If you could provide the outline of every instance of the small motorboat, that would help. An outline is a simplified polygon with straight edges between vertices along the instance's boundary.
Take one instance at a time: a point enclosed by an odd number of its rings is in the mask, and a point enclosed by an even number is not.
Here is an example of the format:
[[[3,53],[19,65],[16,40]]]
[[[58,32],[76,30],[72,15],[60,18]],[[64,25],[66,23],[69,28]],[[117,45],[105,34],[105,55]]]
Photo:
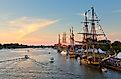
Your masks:
[[[101,67],[102,72],[107,72],[107,68],[103,67],[102,69]]]
[[[27,55],[25,55],[25,59],[29,59],[29,56]]]
[[[53,63],[54,61],[54,57],[51,57],[49,60],[50,63]]]
[[[62,51],[61,54],[62,55],[67,55],[67,52],[66,51]]]

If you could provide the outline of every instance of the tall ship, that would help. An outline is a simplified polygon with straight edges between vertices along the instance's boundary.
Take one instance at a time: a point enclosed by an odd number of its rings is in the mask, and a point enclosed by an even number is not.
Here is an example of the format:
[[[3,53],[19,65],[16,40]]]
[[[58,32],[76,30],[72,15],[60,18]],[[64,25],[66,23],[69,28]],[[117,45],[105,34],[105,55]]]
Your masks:
[[[61,36],[59,33],[58,38],[58,42],[59,43],[55,44],[55,46],[57,49],[58,53],[65,55],[69,54],[68,53],[68,47],[67,40],[67,36],[66,32],[63,32],[62,37]]]
[[[105,50],[104,52],[101,48],[100,50],[100,45],[98,41],[100,37],[104,37],[106,41],[107,39],[107,38],[100,24],[99,23],[100,19],[99,21],[97,14],[96,16],[96,13],[94,9],[94,7],[91,7],[91,9],[86,11],[84,14],[84,18],[85,16],[84,20],[86,21],[82,22],[84,24],[83,31],[82,33],[77,33],[80,34],[83,36],[83,40],[80,42],[82,45],[81,52],[82,54],[80,59],[81,63],[86,64],[97,66],[100,66],[100,64],[102,60],[103,59],[107,57],[107,54]],[[98,30],[100,31],[97,31]],[[107,42],[108,44],[108,41]]]
[[[73,28],[74,27],[70,28],[70,44],[68,48],[69,52],[69,57],[71,58],[75,58],[76,55],[75,50],[75,46],[74,41],[75,43],[74,37]]]

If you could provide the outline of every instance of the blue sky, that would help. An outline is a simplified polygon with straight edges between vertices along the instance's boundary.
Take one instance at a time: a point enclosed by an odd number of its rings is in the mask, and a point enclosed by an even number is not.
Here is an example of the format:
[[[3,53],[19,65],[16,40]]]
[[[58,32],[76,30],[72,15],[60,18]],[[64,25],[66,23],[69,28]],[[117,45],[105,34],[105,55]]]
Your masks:
[[[120,28],[121,30],[121,21],[120,23],[121,15],[121,0],[0,0],[0,30],[1,34],[0,35],[2,39],[0,41],[1,42],[3,43],[16,42],[28,44],[43,44],[48,43],[46,44],[54,43],[58,40],[57,39],[58,34],[66,31],[68,32],[70,27],[73,26],[74,26],[75,34],[76,34],[83,29],[81,29],[82,27],[80,26],[84,26],[79,22],[83,21],[83,16],[79,15],[85,12],[86,10],[90,9],[91,6],[94,6],[99,17],[101,21],[101,24],[104,29],[105,33],[107,34],[108,38],[112,40],[112,41],[117,40],[121,40],[120,33],[121,33]]]

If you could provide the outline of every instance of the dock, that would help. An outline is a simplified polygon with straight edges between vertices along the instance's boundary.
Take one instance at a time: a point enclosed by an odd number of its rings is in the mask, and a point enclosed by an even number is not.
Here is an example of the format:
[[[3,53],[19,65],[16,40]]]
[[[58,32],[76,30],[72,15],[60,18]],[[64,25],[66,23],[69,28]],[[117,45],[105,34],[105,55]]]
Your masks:
[[[103,61],[101,64],[102,67],[107,67],[105,68],[112,69],[117,71],[121,71],[121,59],[113,57],[112,57],[108,59]]]

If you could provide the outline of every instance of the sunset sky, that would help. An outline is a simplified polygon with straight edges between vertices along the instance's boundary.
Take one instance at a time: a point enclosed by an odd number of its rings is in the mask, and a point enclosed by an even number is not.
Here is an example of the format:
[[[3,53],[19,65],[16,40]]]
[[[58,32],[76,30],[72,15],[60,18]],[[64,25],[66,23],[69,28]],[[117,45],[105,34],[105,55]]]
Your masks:
[[[117,40],[121,41],[121,0],[0,0],[0,43],[17,43],[33,45],[50,44],[54,44],[57,42],[58,34],[62,34],[63,32],[67,32],[67,34],[69,33],[69,29],[72,25],[74,28],[75,37],[78,41],[80,38],[80,36],[76,34],[79,32],[81,32],[82,28],[83,25],[79,22],[83,21],[83,17],[82,14],[92,6],[94,6],[97,13],[101,21],[101,24],[108,38],[113,41]]]

